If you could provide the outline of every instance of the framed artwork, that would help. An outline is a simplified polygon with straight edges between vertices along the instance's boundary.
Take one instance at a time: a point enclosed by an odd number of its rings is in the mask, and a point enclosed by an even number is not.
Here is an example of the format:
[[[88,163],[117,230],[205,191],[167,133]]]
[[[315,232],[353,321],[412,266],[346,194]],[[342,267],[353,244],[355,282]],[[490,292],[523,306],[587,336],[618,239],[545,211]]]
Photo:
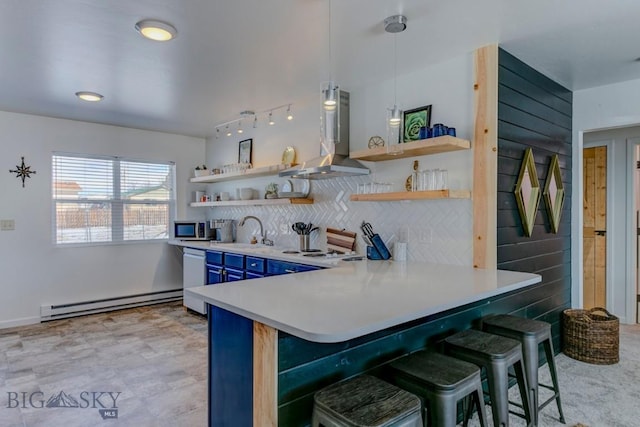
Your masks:
[[[252,139],[247,139],[239,142],[239,152],[238,163],[252,163]]]
[[[535,165],[533,153],[531,148],[526,148],[515,190],[515,196],[525,236],[531,237],[533,230],[536,216],[540,199],[540,186]]]
[[[432,105],[429,105],[418,108],[404,111],[404,124],[403,141],[406,142],[420,139],[420,127],[430,127]]]
[[[551,227],[552,232],[557,235],[562,214],[565,193],[560,170],[558,155],[554,154],[550,164],[543,192]]]

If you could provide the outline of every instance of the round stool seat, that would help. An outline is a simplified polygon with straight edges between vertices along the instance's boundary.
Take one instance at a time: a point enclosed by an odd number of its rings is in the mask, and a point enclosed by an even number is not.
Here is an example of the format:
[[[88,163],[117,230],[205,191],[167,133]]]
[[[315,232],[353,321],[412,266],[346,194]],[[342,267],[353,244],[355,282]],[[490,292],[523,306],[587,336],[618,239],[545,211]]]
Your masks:
[[[315,393],[312,426],[322,425],[328,427],[347,426],[394,427],[422,427],[421,403],[418,397],[404,390],[370,375],[360,375],[360,376],[333,384]]]

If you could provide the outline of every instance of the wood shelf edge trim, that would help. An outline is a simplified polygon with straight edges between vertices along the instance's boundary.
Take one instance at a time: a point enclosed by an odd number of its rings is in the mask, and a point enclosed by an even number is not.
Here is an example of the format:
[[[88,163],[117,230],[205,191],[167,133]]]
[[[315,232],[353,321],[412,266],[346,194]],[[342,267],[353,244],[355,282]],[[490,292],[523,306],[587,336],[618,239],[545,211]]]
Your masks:
[[[392,201],[415,200],[426,200],[449,199],[471,199],[471,191],[467,190],[432,190],[430,191],[402,192],[398,192],[374,194],[353,194],[349,197],[351,201]]]
[[[414,141],[402,144],[403,149],[402,153],[393,155],[387,153],[387,147],[380,147],[356,151],[350,153],[350,158],[358,160],[373,161],[383,161],[418,156],[436,154],[454,151],[471,149],[471,145],[470,141],[450,136],[441,136],[443,137],[432,138]]]
[[[281,199],[264,199],[242,200],[219,201],[211,202],[194,202],[190,203],[190,207],[211,207],[234,206],[258,206],[281,205],[291,204],[296,205],[305,205],[314,203],[314,199],[310,198],[285,198]]]
[[[190,178],[190,183],[211,183],[254,178],[270,175],[277,173],[294,165],[291,164],[277,164],[256,168],[248,169],[244,172],[237,172],[196,177]]]

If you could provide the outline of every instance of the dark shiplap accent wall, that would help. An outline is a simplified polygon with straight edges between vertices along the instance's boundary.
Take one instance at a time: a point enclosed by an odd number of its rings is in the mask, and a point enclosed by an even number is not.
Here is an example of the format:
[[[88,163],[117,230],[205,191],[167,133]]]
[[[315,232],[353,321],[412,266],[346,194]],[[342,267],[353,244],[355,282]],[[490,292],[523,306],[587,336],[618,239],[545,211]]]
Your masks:
[[[542,275],[542,283],[548,290],[539,301],[531,301],[529,305],[519,308],[514,314],[544,320],[552,324],[556,351],[559,351],[560,319],[562,310],[570,307],[571,283],[571,212],[572,184],[571,179],[572,129],[572,92],[551,80],[500,48],[499,54],[498,127],[498,190],[497,223],[497,260],[499,269],[529,272]],[[525,237],[515,199],[514,192],[524,152],[527,147],[532,148],[541,189],[544,188],[552,155],[557,153],[566,196],[558,234],[552,233],[544,199],[541,198],[532,237]]]

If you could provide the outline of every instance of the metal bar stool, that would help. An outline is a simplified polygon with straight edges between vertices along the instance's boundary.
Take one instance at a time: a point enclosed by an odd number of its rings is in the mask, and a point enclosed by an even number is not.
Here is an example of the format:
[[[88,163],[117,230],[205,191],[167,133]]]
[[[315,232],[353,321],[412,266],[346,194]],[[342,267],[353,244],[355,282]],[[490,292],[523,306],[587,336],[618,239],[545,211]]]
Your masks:
[[[555,400],[558,408],[560,422],[565,423],[561,403],[551,332],[551,325],[546,322],[509,315],[495,315],[483,319],[483,329],[487,332],[511,338],[520,341],[523,347],[523,355],[525,372],[529,389],[530,402],[534,425],[537,426],[539,411]],[[538,384],[539,356],[539,344],[543,345],[553,385]],[[553,391],[555,395],[539,405],[539,386],[546,388]]]
[[[389,383],[368,375],[361,375],[356,377],[333,384],[319,391],[314,394],[314,407],[312,417],[312,426],[317,427],[321,425],[325,427],[422,427],[421,404],[418,397]]]
[[[473,410],[473,403],[476,406],[481,426],[486,427],[487,423],[480,370],[476,365],[448,356],[433,352],[423,350],[403,357],[389,364],[388,371],[396,385],[423,398],[427,412],[425,419],[425,424],[437,427],[452,427],[457,425],[457,401],[471,396],[472,402],[464,416],[464,426],[466,427]]]
[[[510,367],[514,369],[520,393],[524,415],[512,412],[516,415],[524,417],[529,426],[532,421],[528,397],[526,379],[524,372],[522,360],[522,347],[519,341],[497,335],[475,330],[465,330],[445,339],[446,350],[450,355],[485,368],[491,402],[493,420],[495,426],[509,427],[509,402],[508,398],[509,378],[508,372]]]

